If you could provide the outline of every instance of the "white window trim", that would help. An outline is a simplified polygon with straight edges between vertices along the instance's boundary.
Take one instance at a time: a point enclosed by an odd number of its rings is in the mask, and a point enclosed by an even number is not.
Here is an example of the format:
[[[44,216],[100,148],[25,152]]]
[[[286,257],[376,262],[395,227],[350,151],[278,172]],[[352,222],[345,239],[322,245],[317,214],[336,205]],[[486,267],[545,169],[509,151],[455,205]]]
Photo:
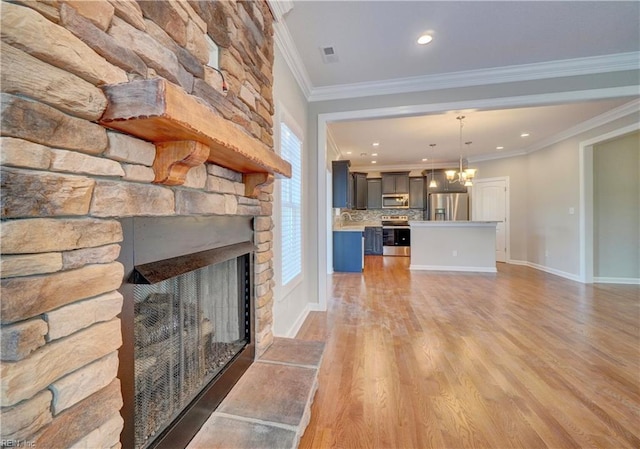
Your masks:
[[[285,124],[301,142],[301,170],[302,174],[301,185],[301,268],[301,273],[285,284],[281,284],[282,266],[282,242],[280,234],[281,218],[281,189],[280,185],[281,181],[277,180],[274,193],[275,210],[273,215],[275,228],[273,232],[278,234],[275,240],[274,251],[276,255],[276,262],[274,266],[276,284],[280,294],[277,297],[277,301],[281,301],[285,298],[297,287],[303,282],[305,270],[305,240],[306,236],[305,227],[306,208],[305,201],[306,195],[304,178],[305,172],[305,156],[304,147],[305,143],[303,129],[282,104],[278,104],[276,109],[276,120],[274,129],[276,149],[279,154],[281,153],[281,123]]]

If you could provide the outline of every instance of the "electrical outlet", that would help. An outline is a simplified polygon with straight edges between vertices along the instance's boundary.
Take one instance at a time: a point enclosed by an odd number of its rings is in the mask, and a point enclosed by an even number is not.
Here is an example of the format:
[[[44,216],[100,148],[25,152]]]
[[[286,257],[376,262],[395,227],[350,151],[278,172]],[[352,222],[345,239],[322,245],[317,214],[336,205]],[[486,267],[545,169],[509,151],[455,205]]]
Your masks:
[[[453,250],[452,255],[455,257],[457,257],[458,253],[457,250]]]
[[[545,257],[549,257],[549,251],[547,250],[545,250]]]
[[[570,207],[569,210],[569,215],[574,215],[575,213],[575,209],[574,207]]]

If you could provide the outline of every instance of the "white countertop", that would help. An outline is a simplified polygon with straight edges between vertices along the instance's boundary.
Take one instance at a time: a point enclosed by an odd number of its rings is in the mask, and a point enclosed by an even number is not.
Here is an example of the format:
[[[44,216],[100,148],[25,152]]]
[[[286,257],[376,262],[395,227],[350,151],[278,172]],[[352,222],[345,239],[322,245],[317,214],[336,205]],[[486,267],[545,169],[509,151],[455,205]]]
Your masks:
[[[498,222],[496,221],[432,221],[411,220],[409,222],[409,226],[395,226],[392,228],[403,229],[425,227],[484,227],[495,227]],[[333,231],[346,232],[364,232],[365,227],[383,227],[379,222],[351,222],[341,225],[343,226],[337,225],[333,227]]]
[[[340,227],[338,226],[333,228],[334,233],[335,232],[364,232],[365,225],[349,225],[347,226]]]
[[[351,221],[343,224],[342,225],[338,224],[334,225],[332,231],[351,232],[356,232],[360,231],[364,233],[365,227],[381,227],[380,222],[374,221],[369,221],[355,222]]]
[[[410,227],[476,227],[494,227],[500,222],[496,221],[436,221],[432,220],[430,221],[410,221],[409,223]]]

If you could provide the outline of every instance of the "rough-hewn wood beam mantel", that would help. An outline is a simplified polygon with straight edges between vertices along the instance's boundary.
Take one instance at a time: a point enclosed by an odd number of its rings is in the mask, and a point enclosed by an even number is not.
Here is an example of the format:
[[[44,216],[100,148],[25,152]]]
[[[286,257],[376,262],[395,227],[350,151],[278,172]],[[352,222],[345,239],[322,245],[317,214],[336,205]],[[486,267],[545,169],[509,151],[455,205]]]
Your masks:
[[[265,174],[259,178],[266,180],[266,173],[282,177],[291,177],[291,165],[270,149],[261,141],[245,133],[227,120],[215,114],[209,107],[177,86],[163,79],[157,78],[103,86],[109,103],[100,121],[102,125],[152,142],[156,145],[155,182],[171,185],[181,185],[190,167],[203,163],[201,145],[186,145],[185,141],[200,142],[208,147],[207,161],[238,171],[246,175]],[[249,183],[246,194],[254,195],[255,177],[250,176],[254,181]],[[190,155],[188,147],[199,153]]]

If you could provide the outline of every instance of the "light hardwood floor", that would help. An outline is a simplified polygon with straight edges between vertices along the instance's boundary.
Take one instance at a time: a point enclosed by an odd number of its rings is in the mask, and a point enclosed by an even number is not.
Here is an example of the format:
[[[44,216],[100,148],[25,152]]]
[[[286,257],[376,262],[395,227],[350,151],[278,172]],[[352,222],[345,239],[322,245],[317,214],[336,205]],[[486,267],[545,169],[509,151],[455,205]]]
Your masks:
[[[500,264],[496,274],[409,272],[407,258],[367,256],[364,274],[335,273],[327,312],[311,312],[297,338],[325,340],[327,344],[310,422],[299,448],[390,448],[640,448],[640,287],[627,285],[584,285],[526,267]]]

